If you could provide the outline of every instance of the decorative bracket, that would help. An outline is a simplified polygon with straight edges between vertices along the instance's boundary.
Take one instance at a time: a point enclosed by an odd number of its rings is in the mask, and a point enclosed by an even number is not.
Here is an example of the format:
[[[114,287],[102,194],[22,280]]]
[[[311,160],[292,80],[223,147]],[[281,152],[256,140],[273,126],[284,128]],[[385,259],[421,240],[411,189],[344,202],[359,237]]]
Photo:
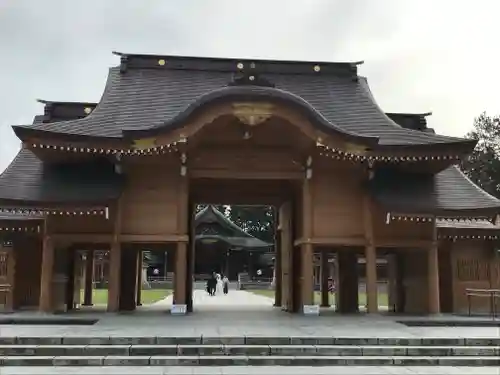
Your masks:
[[[132,148],[138,150],[147,149],[156,147],[156,139],[154,138],[146,138],[142,139],[137,139],[133,141],[133,143]]]
[[[274,105],[268,103],[235,103],[232,105],[233,111],[233,115],[237,117],[242,123],[249,126],[253,126],[258,125],[264,122],[270,118],[273,114]]]

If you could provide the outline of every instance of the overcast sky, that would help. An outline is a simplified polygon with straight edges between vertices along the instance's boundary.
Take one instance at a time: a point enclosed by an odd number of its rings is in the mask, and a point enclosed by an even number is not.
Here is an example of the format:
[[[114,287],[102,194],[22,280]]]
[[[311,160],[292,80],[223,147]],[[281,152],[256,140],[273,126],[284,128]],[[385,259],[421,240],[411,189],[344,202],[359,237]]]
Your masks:
[[[103,89],[108,67],[118,63],[118,58],[110,53],[114,50],[132,53],[179,54],[202,56],[241,57],[337,61],[366,61],[360,70],[365,75],[380,106],[387,112],[434,112],[428,121],[439,133],[462,136],[471,128],[474,117],[485,111],[492,115],[500,113],[500,31],[498,24],[500,1],[496,0],[264,0],[89,0],[79,1],[57,0],[0,0],[0,172],[4,169],[15,155],[20,145],[9,126],[28,123],[44,109],[35,99],[71,101],[98,101]]]

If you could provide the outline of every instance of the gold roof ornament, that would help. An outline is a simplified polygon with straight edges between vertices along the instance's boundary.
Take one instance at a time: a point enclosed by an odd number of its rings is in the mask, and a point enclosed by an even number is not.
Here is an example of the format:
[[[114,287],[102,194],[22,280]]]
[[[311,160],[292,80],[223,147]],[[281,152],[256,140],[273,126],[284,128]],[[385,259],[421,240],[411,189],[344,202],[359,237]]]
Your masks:
[[[259,125],[267,120],[272,116],[274,107],[271,103],[235,103],[232,105],[233,109],[233,115],[237,117],[243,124],[251,126]]]
[[[143,139],[137,139],[133,141],[133,146],[131,146],[135,149],[147,149],[152,148],[156,146],[156,139],[154,138],[145,138]]]

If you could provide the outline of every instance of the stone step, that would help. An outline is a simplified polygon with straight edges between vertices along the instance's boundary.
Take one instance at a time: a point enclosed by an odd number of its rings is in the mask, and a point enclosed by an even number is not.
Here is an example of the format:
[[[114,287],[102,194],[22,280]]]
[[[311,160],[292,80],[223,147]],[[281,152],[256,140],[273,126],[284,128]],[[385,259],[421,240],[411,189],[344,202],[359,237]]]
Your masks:
[[[469,357],[444,357],[378,356],[150,356],[23,356],[7,356],[0,358],[0,366],[208,366],[309,366],[313,367],[328,366],[460,366],[481,367],[500,366],[500,357],[481,357],[477,356]]]
[[[234,356],[362,356],[438,356],[442,357],[449,356],[500,356],[500,347],[492,346],[390,346],[378,345],[374,346],[332,345],[204,345],[0,345],[0,356],[178,356],[215,356],[219,355]]]
[[[500,346],[500,337],[493,338],[376,338],[336,337],[264,337],[252,336],[230,337],[141,337],[77,337],[73,336],[63,337],[0,337],[0,345],[200,345],[204,344],[217,345],[352,345],[356,346],[367,345],[404,346]]]

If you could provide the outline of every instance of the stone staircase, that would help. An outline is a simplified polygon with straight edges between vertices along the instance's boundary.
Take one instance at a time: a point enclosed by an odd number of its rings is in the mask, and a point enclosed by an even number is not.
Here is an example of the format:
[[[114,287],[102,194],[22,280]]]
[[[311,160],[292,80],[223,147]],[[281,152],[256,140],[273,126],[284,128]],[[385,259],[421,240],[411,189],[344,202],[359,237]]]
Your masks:
[[[0,366],[181,366],[381,366],[500,366],[500,338],[489,339],[485,338],[441,338],[437,339],[423,338],[359,338],[305,337],[4,337],[0,337]]]

